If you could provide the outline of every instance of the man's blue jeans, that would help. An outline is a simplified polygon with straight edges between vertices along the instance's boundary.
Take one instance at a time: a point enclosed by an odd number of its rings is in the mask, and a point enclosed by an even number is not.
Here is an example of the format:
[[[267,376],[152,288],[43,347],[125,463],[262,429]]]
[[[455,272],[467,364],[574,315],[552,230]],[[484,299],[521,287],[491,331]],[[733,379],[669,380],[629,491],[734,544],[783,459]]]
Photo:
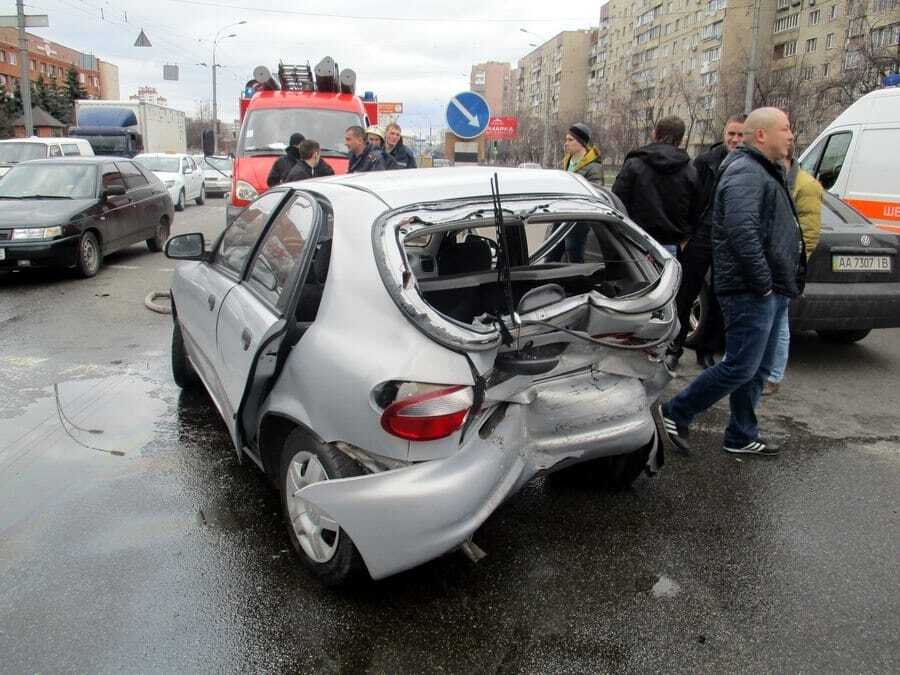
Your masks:
[[[730,420],[725,433],[724,444],[729,447],[742,447],[760,438],[755,410],[760,398],[764,384],[771,372],[775,357],[780,326],[788,310],[789,298],[772,293],[764,297],[754,294],[718,295],[726,327],[726,349],[724,358],[713,367],[705,370],[685,389],[663,406],[663,413],[680,426],[688,427],[696,415],[706,410],[726,395],[730,396]]]
[[[790,343],[790,330],[788,313],[785,313],[782,322],[774,329],[778,332],[776,350],[771,373],[768,378],[768,380],[775,383],[779,383],[783,380],[789,359]]]

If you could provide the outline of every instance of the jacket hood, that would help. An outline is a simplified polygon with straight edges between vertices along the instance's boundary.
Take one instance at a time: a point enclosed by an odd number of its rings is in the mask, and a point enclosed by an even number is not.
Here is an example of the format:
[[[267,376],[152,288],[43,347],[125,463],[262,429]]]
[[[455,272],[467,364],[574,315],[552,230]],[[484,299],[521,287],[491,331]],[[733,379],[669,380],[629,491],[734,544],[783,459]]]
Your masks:
[[[600,154],[598,149],[594,146],[590,146],[576,168],[576,172],[591,163],[600,161]],[[567,170],[571,155],[566,154],[563,159],[562,166],[563,170]]]
[[[669,144],[653,143],[628,153],[626,161],[631,158],[640,158],[655,170],[662,173],[675,173],[682,169],[690,162],[690,158],[685,151]]]

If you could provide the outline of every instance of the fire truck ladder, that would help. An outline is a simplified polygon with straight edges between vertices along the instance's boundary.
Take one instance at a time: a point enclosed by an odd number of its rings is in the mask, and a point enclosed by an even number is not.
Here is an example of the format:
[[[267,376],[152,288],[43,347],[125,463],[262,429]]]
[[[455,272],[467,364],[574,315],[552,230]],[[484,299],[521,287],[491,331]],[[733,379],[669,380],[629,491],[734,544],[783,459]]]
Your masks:
[[[301,65],[294,65],[279,63],[278,70],[278,79],[283,90],[294,91],[315,91],[315,84],[311,68],[309,64]]]

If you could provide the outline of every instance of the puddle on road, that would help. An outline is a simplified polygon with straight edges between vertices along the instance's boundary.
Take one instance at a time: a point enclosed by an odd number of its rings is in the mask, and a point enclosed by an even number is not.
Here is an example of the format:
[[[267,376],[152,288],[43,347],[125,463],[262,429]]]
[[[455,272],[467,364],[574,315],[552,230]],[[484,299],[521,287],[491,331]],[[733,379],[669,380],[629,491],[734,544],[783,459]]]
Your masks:
[[[77,488],[80,478],[122,471],[159,432],[160,422],[170,405],[160,395],[161,385],[136,373],[125,373],[117,376],[67,381],[39,390],[38,398],[12,417],[6,417],[0,426],[0,527],[14,521],[45,498],[51,499],[56,492]]]

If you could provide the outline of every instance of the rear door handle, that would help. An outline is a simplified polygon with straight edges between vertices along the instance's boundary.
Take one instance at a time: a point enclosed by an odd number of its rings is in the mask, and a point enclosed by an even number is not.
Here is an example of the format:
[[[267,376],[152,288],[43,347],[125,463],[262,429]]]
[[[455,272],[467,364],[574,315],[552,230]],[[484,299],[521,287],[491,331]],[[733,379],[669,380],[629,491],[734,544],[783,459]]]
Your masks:
[[[216,301],[216,299],[213,295],[209,295],[208,298],[208,305],[210,312],[214,309]]]
[[[251,334],[247,328],[244,328],[241,334],[241,340],[244,352],[248,350],[251,344],[252,338]]]

